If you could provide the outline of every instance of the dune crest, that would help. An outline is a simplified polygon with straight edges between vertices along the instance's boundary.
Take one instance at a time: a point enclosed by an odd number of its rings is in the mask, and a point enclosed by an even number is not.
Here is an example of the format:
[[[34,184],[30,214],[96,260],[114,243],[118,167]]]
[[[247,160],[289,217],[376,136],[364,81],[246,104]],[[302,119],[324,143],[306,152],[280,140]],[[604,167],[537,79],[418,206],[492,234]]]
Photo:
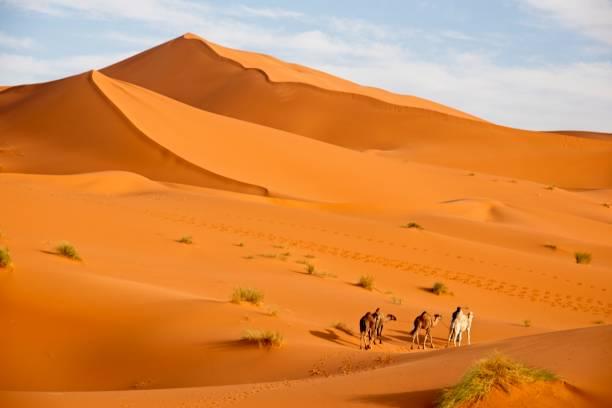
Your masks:
[[[135,84],[201,109],[356,150],[381,150],[384,155],[401,160],[469,170],[557,185],[568,188],[599,188],[612,186],[612,144],[604,140],[589,139],[560,134],[523,131],[466,118],[432,107],[388,102],[366,94],[340,92],[329,88],[347,89],[350,83],[326,74],[282,62],[267,56],[226,49],[192,35],[185,35],[105,68],[101,71],[111,77]],[[271,77],[292,82],[270,82]]]
[[[64,174],[112,170],[122,170],[141,174],[152,179],[259,194],[267,194],[264,188],[247,184],[212,173],[187,161],[151,139],[134,126],[127,117],[97,85],[98,72],[93,71],[53,82],[9,88],[0,95],[0,133],[6,134],[0,154],[0,164],[5,172]]]

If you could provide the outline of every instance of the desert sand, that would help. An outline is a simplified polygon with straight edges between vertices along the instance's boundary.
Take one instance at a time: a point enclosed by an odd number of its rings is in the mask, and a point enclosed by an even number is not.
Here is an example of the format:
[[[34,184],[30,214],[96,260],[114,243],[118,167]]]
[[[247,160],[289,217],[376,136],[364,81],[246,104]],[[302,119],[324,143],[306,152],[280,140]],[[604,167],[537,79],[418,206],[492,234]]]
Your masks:
[[[367,406],[378,407],[431,406],[444,388],[455,384],[473,362],[496,351],[558,374],[564,382],[492,394],[481,406],[524,406],[537,397],[540,406],[605,406],[612,403],[612,324],[612,138],[586,131],[536,132],[507,128],[430,101],[362,86],[315,70],[262,55],[226,48],[188,34],[106,68],[44,83],[9,87],[0,92],[0,246],[9,248],[13,266],[0,269],[0,362],[0,407],[82,407]],[[385,325],[384,344],[359,351],[358,318],[377,307],[399,318]],[[475,312],[471,346],[445,347],[451,313],[459,305]],[[424,310],[444,315],[433,331],[435,350],[411,350],[412,320]],[[282,347],[257,347],[240,340],[246,329],[276,330],[285,337]],[[252,286],[266,295],[259,306],[229,302],[233,289]],[[79,251],[80,262],[57,255],[55,247],[67,240]],[[375,277],[371,292],[355,284],[365,274]],[[443,282],[451,292],[437,297],[430,289],[435,282]],[[576,263],[577,251],[592,255],[590,263]],[[332,327],[342,321],[353,334]],[[192,236],[191,245],[176,242],[183,236]],[[306,273],[307,263],[315,266],[315,274]],[[402,228],[412,221],[421,228]]]

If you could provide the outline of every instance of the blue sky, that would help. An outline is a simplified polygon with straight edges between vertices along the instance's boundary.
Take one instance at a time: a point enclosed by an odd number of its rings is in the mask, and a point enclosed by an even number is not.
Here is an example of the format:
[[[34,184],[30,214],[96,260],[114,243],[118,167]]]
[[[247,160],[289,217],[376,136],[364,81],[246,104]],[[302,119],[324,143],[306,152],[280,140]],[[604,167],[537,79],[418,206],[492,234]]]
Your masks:
[[[192,32],[224,45],[267,53],[291,61],[321,69],[360,83],[432,99],[504,125],[534,129],[585,129],[612,132],[612,0],[384,0],[286,1],[276,0],[206,1],[184,0],[0,0],[0,84],[9,85],[50,80],[104,66],[184,33]]]

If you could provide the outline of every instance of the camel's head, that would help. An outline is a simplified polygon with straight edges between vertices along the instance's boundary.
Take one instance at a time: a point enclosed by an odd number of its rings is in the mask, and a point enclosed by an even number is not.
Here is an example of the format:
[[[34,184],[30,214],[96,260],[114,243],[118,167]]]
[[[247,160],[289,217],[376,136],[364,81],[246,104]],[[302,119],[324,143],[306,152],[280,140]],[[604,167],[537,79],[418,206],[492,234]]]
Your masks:
[[[387,317],[388,320],[392,321],[396,321],[397,319],[397,317],[396,316],[392,314],[388,314]]]
[[[433,321],[433,325],[436,325],[440,320],[441,322],[442,316],[441,314],[435,314],[434,317]]]

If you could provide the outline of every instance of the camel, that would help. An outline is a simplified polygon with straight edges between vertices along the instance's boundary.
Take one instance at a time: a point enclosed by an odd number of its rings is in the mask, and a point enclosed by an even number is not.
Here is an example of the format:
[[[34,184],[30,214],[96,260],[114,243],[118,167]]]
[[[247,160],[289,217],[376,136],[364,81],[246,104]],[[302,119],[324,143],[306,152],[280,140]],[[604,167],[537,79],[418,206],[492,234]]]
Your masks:
[[[375,345],[378,338],[379,344],[382,344],[382,334],[385,322],[390,321],[397,321],[397,317],[392,314],[385,314],[380,311],[380,308],[377,308],[375,312],[371,315],[375,318],[374,333],[374,343]]]
[[[468,344],[469,346],[471,343],[471,327],[474,315],[471,311],[466,314],[458,307],[457,312],[455,319],[451,323],[447,345],[448,348],[452,337],[454,346],[457,346],[457,342],[461,347],[462,335],[463,332],[467,332]]]
[[[431,330],[442,320],[442,315],[436,314],[433,317],[428,313],[425,310],[421,315],[417,316],[414,321],[414,327],[410,334],[412,337],[412,349],[416,339],[417,347],[420,346],[419,337],[421,329],[425,329],[425,335],[424,339],[423,348],[424,350],[426,347],[426,342],[428,335],[430,339],[431,348],[435,348],[432,341]]]
[[[362,349],[364,345],[365,350],[371,349],[372,338],[374,334],[375,324],[375,319],[371,312],[367,312],[364,316],[362,316],[359,322],[360,330],[360,349]],[[367,336],[367,341],[365,340]]]

